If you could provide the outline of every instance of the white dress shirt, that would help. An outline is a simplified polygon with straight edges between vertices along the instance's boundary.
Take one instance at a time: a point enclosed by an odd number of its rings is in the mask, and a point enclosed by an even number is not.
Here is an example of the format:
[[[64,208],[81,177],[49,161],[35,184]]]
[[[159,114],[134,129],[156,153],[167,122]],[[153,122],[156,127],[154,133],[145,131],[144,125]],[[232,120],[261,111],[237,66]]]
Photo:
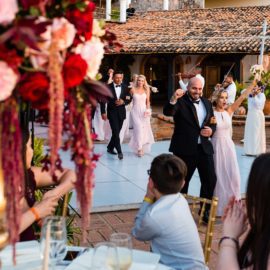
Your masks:
[[[195,103],[192,104],[195,106],[195,107],[197,114],[199,125],[202,129],[202,125],[204,120],[206,116],[206,109],[202,101],[200,100],[199,104]],[[198,141],[199,145],[201,143],[201,139],[199,135]]]
[[[226,91],[228,94],[228,98],[227,103],[229,104],[233,104],[235,100],[237,88],[236,90],[236,85],[233,81],[226,89]]]
[[[176,194],[164,195],[154,203],[150,204],[146,202],[143,203],[135,219],[135,225],[132,231],[132,235],[137,239],[143,241],[151,241],[151,249],[153,252],[161,255],[160,262],[177,270],[203,270],[208,269],[204,263],[204,258],[202,248],[199,237],[198,231],[192,216],[186,199],[179,193]]]
[[[121,87],[115,87],[118,85],[114,83],[115,92],[116,92],[117,99],[119,99],[121,94]]]
[[[180,87],[182,90],[187,91],[187,87],[188,83],[184,83],[183,80],[180,80],[179,83]],[[200,79],[202,83],[202,87],[203,89],[205,84],[205,80],[204,78],[201,74],[197,74],[195,77]]]

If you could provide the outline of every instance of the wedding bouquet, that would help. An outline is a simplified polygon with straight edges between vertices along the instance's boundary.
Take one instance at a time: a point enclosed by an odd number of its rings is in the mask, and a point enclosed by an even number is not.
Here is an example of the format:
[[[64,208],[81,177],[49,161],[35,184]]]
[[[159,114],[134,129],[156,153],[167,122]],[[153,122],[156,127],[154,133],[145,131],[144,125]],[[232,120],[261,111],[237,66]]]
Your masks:
[[[151,117],[152,114],[152,110],[150,109],[146,109],[146,111],[144,113],[144,117],[147,118],[147,117]]]
[[[75,169],[77,176],[77,181],[75,185],[78,201],[80,205],[82,217],[82,231],[85,235],[89,219],[93,182],[93,172],[98,156],[93,153],[93,148],[91,130],[91,109],[96,103],[97,97],[101,100],[109,95],[107,88],[97,82],[99,67],[105,51],[117,44],[115,35],[103,29],[103,23],[93,19],[95,6],[90,0],[0,0],[0,146],[5,185],[5,194],[7,198],[7,216],[10,239],[13,244],[18,240],[20,217],[19,201],[23,195],[24,185],[24,165],[22,161],[22,144],[20,123],[18,113],[27,104],[38,110],[49,119],[49,152],[45,167],[57,181],[55,174],[55,169],[61,169],[61,162],[58,152],[62,144],[62,135],[65,134],[68,139],[64,143],[64,150],[70,149],[72,158],[75,163]]]
[[[263,75],[264,69],[262,65],[255,64],[257,65],[253,65],[250,69],[251,76],[252,75],[253,75],[255,80],[260,81],[261,79],[262,73]]]

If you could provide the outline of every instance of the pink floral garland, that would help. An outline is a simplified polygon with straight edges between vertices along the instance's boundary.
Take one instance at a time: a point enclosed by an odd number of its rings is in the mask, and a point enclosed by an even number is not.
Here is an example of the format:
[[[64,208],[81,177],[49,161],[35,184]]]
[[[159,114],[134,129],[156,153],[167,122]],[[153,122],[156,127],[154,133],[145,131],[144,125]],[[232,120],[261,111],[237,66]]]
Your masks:
[[[50,165],[51,163],[50,170],[51,174],[54,178],[55,182],[57,180],[55,174],[56,164],[59,159],[58,150],[60,149],[62,142],[62,127],[63,127],[62,123],[64,104],[64,85],[62,76],[61,72],[62,70],[62,66],[59,60],[59,52],[57,44],[57,40],[53,40],[51,46],[50,51],[48,73],[50,78],[49,97],[50,95],[49,108],[49,134],[50,156]]]
[[[64,117],[64,130],[68,133],[70,139],[66,142],[65,147],[68,148],[70,147],[72,152],[72,159],[75,163],[75,170],[77,178],[75,185],[77,196],[77,201],[79,202],[82,219],[82,238],[84,243],[87,235],[87,227],[90,221],[90,211],[92,203],[92,192],[94,175],[95,161],[97,161],[97,156],[93,154],[93,145],[90,132],[91,128],[91,108],[89,104],[81,104],[81,108],[77,108],[79,102],[78,94],[77,97],[70,97],[68,103],[68,108],[65,112]]]
[[[9,236],[10,242],[13,246],[13,258],[15,262],[15,244],[19,239],[19,232],[21,213],[20,205],[19,203],[24,194],[24,173],[22,157],[22,140],[19,119],[18,105],[15,99],[11,98],[0,104],[1,134],[1,141],[2,163],[5,182],[5,195],[7,199],[7,216]]]

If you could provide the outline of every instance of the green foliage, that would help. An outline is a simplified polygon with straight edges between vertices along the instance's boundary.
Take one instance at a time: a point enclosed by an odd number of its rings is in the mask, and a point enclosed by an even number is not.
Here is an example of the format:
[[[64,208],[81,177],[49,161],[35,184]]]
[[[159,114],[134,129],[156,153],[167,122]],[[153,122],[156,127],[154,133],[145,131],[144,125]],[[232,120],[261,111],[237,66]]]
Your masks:
[[[237,81],[235,81],[237,91],[236,94],[236,100],[241,94],[242,90],[246,88],[245,84],[244,83],[240,83]],[[247,109],[247,99],[245,99],[242,103],[241,107],[242,106],[245,107],[246,111]]]
[[[120,19],[120,12],[119,8],[117,9],[112,9],[111,14],[111,20],[115,21],[119,21]]]
[[[267,99],[268,98],[269,100],[270,96],[270,71],[266,71],[268,72],[263,72],[261,79],[262,82],[266,87],[264,92]]]
[[[74,220],[76,216],[75,214],[70,214],[68,209],[66,220],[67,240],[67,244],[70,245],[74,245],[79,246],[80,244],[80,240],[81,230],[78,226],[74,226]],[[61,216],[63,211],[64,202],[64,198],[61,198],[59,201],[54,214],[56,216]],[[43,191],[39,189],[35,191],[35,195],[36,201],[41,201],[44,194],[44,191]],[[41,231],[41,228],[35,224],[34,228],[36,235],[40,235]],[[69,192],[68,197],[68,204],[70,201],[72,196],[72,192]]]
[[[41,167],[42,167],[42,163],[41,162],[44,158],[43,149],[44,151],[44,139],[35,137],[34,140],[34,148],[33,159],[32,161],[34,166]]]

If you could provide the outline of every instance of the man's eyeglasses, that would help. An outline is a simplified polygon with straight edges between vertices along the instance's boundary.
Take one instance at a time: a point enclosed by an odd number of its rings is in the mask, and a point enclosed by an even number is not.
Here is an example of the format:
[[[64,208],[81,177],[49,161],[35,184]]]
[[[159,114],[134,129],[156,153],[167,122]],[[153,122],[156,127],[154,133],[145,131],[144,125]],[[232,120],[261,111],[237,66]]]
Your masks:
[[[151,173],[151,170],[149,168],[147,171],[148,175],[152,174]]]

